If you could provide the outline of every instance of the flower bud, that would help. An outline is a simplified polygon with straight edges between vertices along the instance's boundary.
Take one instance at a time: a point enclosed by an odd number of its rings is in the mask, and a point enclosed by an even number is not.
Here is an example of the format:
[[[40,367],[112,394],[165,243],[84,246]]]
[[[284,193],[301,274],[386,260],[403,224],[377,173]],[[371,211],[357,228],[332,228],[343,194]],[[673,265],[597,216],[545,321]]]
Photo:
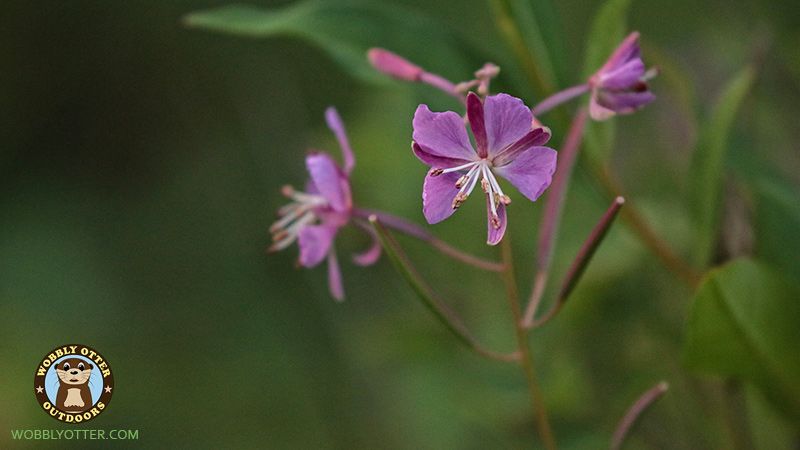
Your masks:
[[[381,72],[398,79],[409,81],[419,81],[422,73],[423,69],[394,53],[381,48],[372,48],[368,51],[367,55],[371,65]]]

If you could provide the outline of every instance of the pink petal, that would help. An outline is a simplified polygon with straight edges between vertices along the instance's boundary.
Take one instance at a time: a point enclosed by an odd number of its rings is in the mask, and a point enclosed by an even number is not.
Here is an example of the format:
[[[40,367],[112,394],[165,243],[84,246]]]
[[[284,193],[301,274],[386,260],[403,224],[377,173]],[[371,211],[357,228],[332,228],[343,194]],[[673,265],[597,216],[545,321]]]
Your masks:
[[[365,225],[360,222],[356,222],[356,224],[367,232],[372,237],[372,244],[366,251],[352,255],[354,263],[360,266],[368,266],[377,262],[381,255],[382,247],[378,238],[373,229]]]
[[[541,146],[548,142],[551,136],[551,132],[549,128],[545,127],[540,127],[534,129],[499,153],[495,156],[492,162],[495,167],[500,167],[506,165],[515,159],[518,155],[532,147],[537,146]]]
[[[338,226],[322,224],[324,225],[309,225],[304,227],[298,234],[298,245],[300,249],[299,263],[303,266],[309,268],[316,266],[322,261],[329,252],[332,246],[333,240],[338,230]]]
[[[615,50],[606,62],[598,72],[599,73],[610,71],[634,58],[638,58],[640,55],[640,49],[638,44],[639,32],[631,32]]]
[[[508,180],[524,195],[533,202],[537,199],[551,183],[553,174],[556,168],[557,152],[549,147],[540,147],[536,146],[524,151],[513,161],[507,165],[494,169],[494,171]]]
[[[424,181],[422,197],[423,197],[423,213],[429,224],[434,224],[440,222],[453,214],[455,210],[452,206],[452,202],[459,190],[455,186],[456,181],[460,178],[461,174],[454,172],[442,174],[434,177],[430,175],[430,170]]]
[[[499,221],[499,228],[496,228],[492,223],[492,214],[488,196],[487,197],[487,215],[488,229],[487,244],[492,245],[498,244],[502,239],[506,230],[507,224],[506,209],[503,203],[497,204],[497,213]]]
[[[479,97],[475,93],[471,92],[467,95],[467,115],[472,132],[475,139],[478,157],[484,158],[488,155],[487,144],[487,134],[484,119],[484,110],[483,105]]]
[[[641,82],[641,78],[645,75],[645,65],[641,59],[636,59],[628,62],[609,72],[605,72],[599,77],[600,81],[600,87],[607,89],[622,90],[631,89]]]
[[[596,99],[597,103],[606,108],[614,111],[620,114],[626,114],[631,113],[656,99],[655,95],[648,91],[638,92],[622,92],[604,91],[602,90],[598,92]]]
[[[423,104],[418,106],[413,119],[413,140],[419,144],[427,153],[437,156],[454,159],[460,159],[470,161],[475,159],[476,155],[469,140],[463,120],[457,113],[450,111],[439,113],[431,112],[427,106]]]
[[[321,195],[328,201],[332,208],[338,211],[345,211],[350,209],[352,205],[350,187],[347,178],[328,154],[320,152],[315,152],[310,154],[306,158],[306,166],[314,185]]]
[[[338,261],[338,260],[333,249],[328,254],[328,277],[329,291],[336,301],[343,301],[345,296],[342,279],[341,272]]]
[[[342,151],[344,164],[344,172],[349,175],[355,165],[355,158],[345,130],[343,122],[336,109],[332,106],[326,109],[325,114],[326,121],[329,128],[335,135]]]
[[[597,88],[592,91],[589,108],[589,113],[592,119],[596,121],[603,121],[608,119],[612,117],[616,114],[613,110],[607,108],[599,104],[597,100],[598,96]]]
[[[417,158],[419,159],[424,163],[433,168],[445,169],[462,165],[468,162],[468,160],[448,158],[434,155],[424,149],[418,144],[416,142],[412,142],[412,150]]]
[[[532,122],[533,116],[529,108],[518,98],[505,94],[500,94],[487,97],[483,105],[485,122],[489,153],[492,156],[518,140],[532,130]]]

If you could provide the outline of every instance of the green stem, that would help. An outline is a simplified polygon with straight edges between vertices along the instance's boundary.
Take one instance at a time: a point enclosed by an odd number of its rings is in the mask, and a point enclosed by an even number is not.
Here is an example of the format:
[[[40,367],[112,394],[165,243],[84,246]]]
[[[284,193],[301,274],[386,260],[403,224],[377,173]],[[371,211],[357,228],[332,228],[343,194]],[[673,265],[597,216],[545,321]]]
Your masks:
[[[583,274],[586,268],[600,244],[603,240],[625,201],[623,197],[617,197],[598,222],[589,235],[574,259],[565,277],[555,302],[548,312],[538,319],[534,319],[534,310],[529,317],[527,313],[523,321],[524,328],[536,328],[546,323],[556,315],[564,305]]]
[[[476,353],[490,359],[506,362],[517,362],[521,357],[518,352],[508,354],[498,353],[486,348],[471,334],[461,319],[448,305],[438,298],[431,288],[424,280],[412,264],[403,250],[385,226],[384,226],[374,214],[369,219],[386,253],[392,261],[398,271],[412,288],[423,303],[445,326],[463,344]]]
[[[506,235],[501,244],[502,255],[505,268],[503,276],[514,320],[514,326],[519,348],[520,362],[525,375],[529,390],[531,402],[536,418],[536,424],[540,438],[547,450],[556,450],[556,444],[543,399],[542,391],[536,376],[533,357],[530,348],[526,329],[523,327],[520,301],[514,273],[513,256],[510,241],[510,237]]]

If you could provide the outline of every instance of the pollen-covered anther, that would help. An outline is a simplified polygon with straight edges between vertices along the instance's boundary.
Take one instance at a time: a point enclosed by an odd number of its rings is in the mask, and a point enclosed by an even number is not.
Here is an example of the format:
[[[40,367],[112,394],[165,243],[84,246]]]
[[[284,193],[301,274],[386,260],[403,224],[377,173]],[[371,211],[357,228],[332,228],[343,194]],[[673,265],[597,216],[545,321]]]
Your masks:
[[[440,175],[444,173],[444,169],[439,168],[435,168],[431,170],[430,176],[435,177]]]
[[[280,192],[285,196],[291,198],[295,193],[295,189],[290,185],[283,185]]]
[[[481,181],[481,185],[482,189],[485,193],[489,193],[490,187],[489,181],[485,178],[482,178]]]
[[[467,195],[463,193],[458,193],[454,199],[452,203],[452,208],[454,209],[458,209],[461,205],[467,199]]]
[[[505,205],[507,205],[511,203],[511,198],[506,195],[500,194],[496,194],[496,201]]]
[[[469,179],[467,175],[463,175],[456,181],[455,186],[458,189],[460,189],[468,180]]]
[[[281,241],[289,236],[289,232],[284,229],[280,229],[273,232],[272,237],[273,242]]]
[[[492,215],[491,222],[492,226],[496,229],[499,229],[501,225],[501,223],[499,217],[495,214]]]

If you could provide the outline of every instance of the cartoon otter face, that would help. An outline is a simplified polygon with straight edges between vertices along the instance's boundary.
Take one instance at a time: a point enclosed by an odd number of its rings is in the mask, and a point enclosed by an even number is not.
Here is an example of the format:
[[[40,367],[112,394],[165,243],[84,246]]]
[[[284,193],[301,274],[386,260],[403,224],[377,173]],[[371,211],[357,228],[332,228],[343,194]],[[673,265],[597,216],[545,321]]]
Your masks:
[[[72,385],[79,385],[86,384],[91,376],[93,365],[78,358],[69,358],[60,362],[56,367],[56,371],[59,379],[62,383]]]

